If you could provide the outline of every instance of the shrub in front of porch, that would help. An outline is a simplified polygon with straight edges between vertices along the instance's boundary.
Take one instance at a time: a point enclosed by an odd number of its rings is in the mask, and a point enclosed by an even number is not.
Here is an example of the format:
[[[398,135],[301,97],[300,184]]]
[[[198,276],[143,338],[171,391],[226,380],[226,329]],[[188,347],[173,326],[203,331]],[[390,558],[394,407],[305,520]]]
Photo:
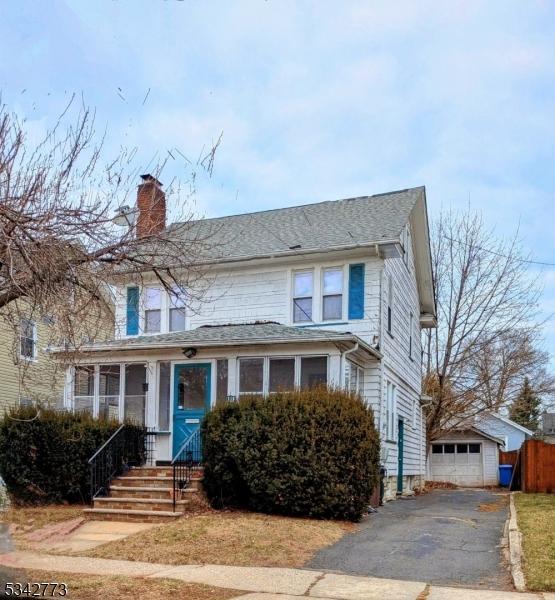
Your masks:
[[[375,427],[372,410],[357,396],[338,390],[318,388],[309,390],[270,394],[267,398],[243,397],[237,402],[220,405],[206,416],[203,425],[204,488],[213,507],[244,507],[261,512],[287,515],[359,521],[367,508],[374,488],[378,482],[379,460],[379,437]]]
[[[90,415],[82,413],[58,412],[53,410],[31,407],[19,407],[6,412],[0,422],[0,475],[4,480],[11,500],[16,504],[42,504],[66,502],[87,502],[90,498],[88,460],[95,452],[120,426],[118,421],[93,419]]]

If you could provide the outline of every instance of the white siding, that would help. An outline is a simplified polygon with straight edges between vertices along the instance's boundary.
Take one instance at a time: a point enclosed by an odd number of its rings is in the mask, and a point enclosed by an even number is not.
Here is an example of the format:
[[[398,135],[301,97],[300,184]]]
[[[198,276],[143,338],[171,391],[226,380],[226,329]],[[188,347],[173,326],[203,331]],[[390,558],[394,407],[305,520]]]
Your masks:
[[[368,343],[374,345],[378,339],[379,321],[380,276],[383,263],[381,259],[369,256],[347,255],[338,260],[326,262],[305,259],[276,268],[247,266],[228,268],[224,271],[215,270],[211,273],[212,283],[200,301],[195,302],[187,312],[186,329],[193,329],[203,325],[237,323],[260,321],[273,321],[292,326],[292,296],[291,291],[293,272],[300,269],[314,269],[313,322],[309,324],[336,331],[350,331]],[[343,317],[340,321],[322,322],[321,317],[321,273],[326,266],[344,266]],[[349,264],[365,264],[365,290],[364,319],[348,320],[348,280]],[[126,291],[123,286],[116,293],[116,322],[118,326],[116,337],[125,336],[126,303]],[[168,320],[162,317],[162,333]],[[162,310],[167,309],[167,302],[162,302]],[[140,318],[140,328],[144,325]]]
[[[397,388],[397,416],[404,419],[404,475],[424,475],[426,445],[422,410],[420,405],[421,385],[421,331],[419,323],[420,307],[412,250],[407,263],[401,258],[385,258],[381,278],[381,326],[380,349],[384,356],[383,361],[381,394],[382,402],[382,424],[380,433],[385,441],[385,401],[387,380],[393,382]],[[397,476],[398,447],[396,442],[383,441],[383,456],[389,476]],[[387,331],[388,288],[390,277],[393,285],[392,332]],[[409,331],[411,314],[413,315],[412,348],[412,356],[409,356]],[[413,425],[413,410],[417,414]]]

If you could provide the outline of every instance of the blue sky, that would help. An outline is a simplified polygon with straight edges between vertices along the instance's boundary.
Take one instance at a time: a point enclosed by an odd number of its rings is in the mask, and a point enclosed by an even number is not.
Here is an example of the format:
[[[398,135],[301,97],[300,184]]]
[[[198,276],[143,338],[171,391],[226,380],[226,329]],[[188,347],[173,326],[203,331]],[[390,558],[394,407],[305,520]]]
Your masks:
[[[97,108],[97,123],[108,128],[107,149],[137,146],[141,164],[176,147],[192,158],[224,132],[212,179],[202,178],[196,198],[196,210],[207,217],[375,193],[425,184],[431,217],[443,206],[477,208],[500,235],[512,235],[518,225],[525,246],[537,260],[555,263],[554,208],[555,194],[555,3],[549,1],[379,2],[258,0],[229,2],[201,1],[20,0],[3,3],[0,24],[0,87],[3,101],[28,119],[38,132],[54,119],[73,92],[82,93],[87,103]],[[545,288],[541,305],[545,315],[555,312],[555,266],[541,270]],[[169,159],[164,177],[186,176],[183,161]],[[546,325],[546,345],[555,356],[555,320]]]

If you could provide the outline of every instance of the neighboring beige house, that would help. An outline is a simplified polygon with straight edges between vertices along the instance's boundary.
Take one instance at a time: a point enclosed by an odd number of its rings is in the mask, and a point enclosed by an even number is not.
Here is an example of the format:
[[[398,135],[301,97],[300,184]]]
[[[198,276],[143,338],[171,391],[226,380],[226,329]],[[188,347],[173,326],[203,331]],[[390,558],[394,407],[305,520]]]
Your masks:
[[[26,310],[19,310],[22,316],[0,319],[0,417],[9,407],[38,403],[63,408],[64,398],[65,365],[52,358],[48,351],[49,346],[58,345],[62,336],[56,329],[55,319],[47,315],[37,314],[24,316]],[[81,324],[79,334],[84,342],[109,338],[114,334],[110,321],[114,317],[106,315],[105,319],[91,319],[90,323]]]
[[[59,367],[48,355],[45,349],[51,340],[53,323],[46,317],[31,319],[21,318],[18,333],[13,326],[4,321],[0,320],[0,414],[6,409],[19,404],[25,404],[37,401],[54,404],[60,406],[63,399],[63,382],[64,376]]]

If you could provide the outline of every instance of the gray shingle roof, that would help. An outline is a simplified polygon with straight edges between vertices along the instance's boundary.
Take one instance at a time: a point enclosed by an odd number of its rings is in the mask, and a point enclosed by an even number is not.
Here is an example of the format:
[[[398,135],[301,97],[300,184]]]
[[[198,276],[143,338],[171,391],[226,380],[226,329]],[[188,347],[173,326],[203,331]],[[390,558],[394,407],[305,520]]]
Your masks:
[[[172,237],[185,240],[211,238],[204,255],[204,260],[223,258],[234,259],[268,256],[284,253],[328,250],[333,248],[350,247],[394,240],[398,240],[402,229],[408,220],[412,209],[424,192],[423,186],[384,194],[340,200],[197,221],[185,224],[175,223],[168,228],[168,232]]]
[[[208,347],[273,343],[302,342],[316,342],[325,341],[334,342],[347,341],[358,342],[366,347],[366,345],[354,335],[348,332],[331,331],[315,328],[292,327],[270,322],[211,326],[203,326],[193,330],[163,334],[133,337],[94,343],[83,346],[80,350],[84,352],[117,350],[150,349],[158,347],[170,348],[191,346]],[[51,349],[54,353],[63,352],[63,348]],[[379,355],[372,348],[367,349],[373,353]]]

